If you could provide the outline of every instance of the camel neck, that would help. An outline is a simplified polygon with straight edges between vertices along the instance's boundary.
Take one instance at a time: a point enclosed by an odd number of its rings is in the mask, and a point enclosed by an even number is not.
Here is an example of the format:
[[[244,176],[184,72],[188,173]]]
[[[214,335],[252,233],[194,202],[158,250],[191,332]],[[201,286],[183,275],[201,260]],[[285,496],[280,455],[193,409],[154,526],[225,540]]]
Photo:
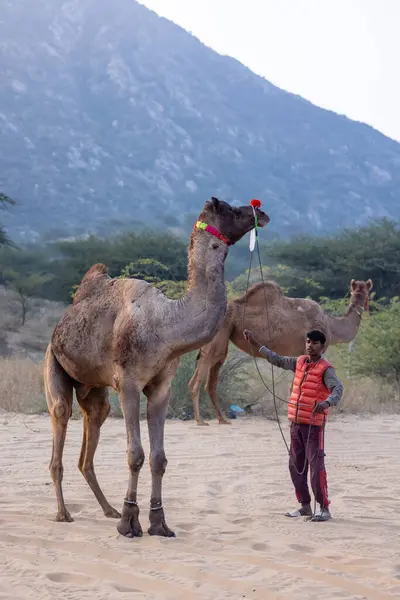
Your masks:
[[[356,337],[361,321],[361,314],[356,307],[351,304],[343,317],[338,317],[328,316],[328,320],[330,336],[330,344],[343,343],[349,343]]]
[[[199,348],[213,338],[222,322],[224,317],[226,306],[226,291],[224,279],[224,264],[228,250],[227,244],[206,232],[195,229],[192,234],[190,242],[188,258],[188,288],[185,297],[175,302],[176,313],[174,317],[175,322],[179,323],[177,344],[180,352]]]

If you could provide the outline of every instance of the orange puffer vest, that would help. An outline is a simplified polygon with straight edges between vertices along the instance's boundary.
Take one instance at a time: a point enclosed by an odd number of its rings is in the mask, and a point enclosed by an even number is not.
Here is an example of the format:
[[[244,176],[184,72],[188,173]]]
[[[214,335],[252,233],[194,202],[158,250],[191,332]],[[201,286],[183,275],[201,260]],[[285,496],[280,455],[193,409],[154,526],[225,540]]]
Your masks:
[[[321,426],[327,418],[328,412],[328,408],[324,413],[312,415],[315,405],[326,400],[330,394],[323,381],[323,375],[326,369],[332,366],[327,360],[322,358],[314,363],[307,362],[307,356],[300,356],[297,361],[295,374],[293,382],[291,394],[288,407],[288,416],[289,420],[297,423],[310,424],[310,418],[312,425]]]

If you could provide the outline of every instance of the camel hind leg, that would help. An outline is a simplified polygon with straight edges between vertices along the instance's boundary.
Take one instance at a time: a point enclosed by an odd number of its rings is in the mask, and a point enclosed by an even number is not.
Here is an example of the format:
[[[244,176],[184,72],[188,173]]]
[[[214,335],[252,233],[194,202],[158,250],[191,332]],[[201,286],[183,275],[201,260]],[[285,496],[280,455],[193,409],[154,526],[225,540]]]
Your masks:
[[[58,510],[55,521],[72,522],[73,520],[65,505],[62,488],[63,470],[62,458],[66,435],[68,421],[72,413],[73,387],[73,381],[63,369],[56,359],[52,351],[51,346],[48,346],[46,353],[44,367],[44,379],[46,398],[48,407],[52,422],[53,436],[53,444],[51,461],[49,468],[55,489],[58,507]]]
[[[193,406],[194,410],[194,414],[197,425],[202,426],[208,426],[208,423],[201,418],[199,404],[201,386],[207,375],[209,370],[209,367],[204,360],[202,354],[200,354],[197,367],[195,372],[188,385],[192,398]]]
[[[230,421],[224,417],[221,411],[217,397],[217,388],[219,373],[223,363],[219,362],[210,369],[205,387],[208,394],[212,401],[220,425],[221,424],[230,424]]]
[[[199,405],[200,392],[203,381],[207,378],[206,390],[210,397],[220,423],[229,423],[221,414],[216,397],[216,387],[218,379],[218,373],[227,356],[229,341],[232,330],[232,309],[228,309],[224,323],[222,327],[214,339],[208,344],[202,347],[199,352],[197,368],[192,378],[189,383],[189,389],[191,393],[194,408],[195,418],[198,425],[209,425],[201,419]]]
[[[83,437],[81,451],[78,465],[79,469],[93,492],[103,511],[105,516],[111,518],[120,518],[121,516],[119,512],[111,506],[105,497],[99,485],[94,468],[94,456],[99,442],[100,434],[100,429],[107,417],[110,411],[110,406],[107,388],[92,388],[83,398],[82,391],[79,387],[76,390],[77,400],[83,412]]]

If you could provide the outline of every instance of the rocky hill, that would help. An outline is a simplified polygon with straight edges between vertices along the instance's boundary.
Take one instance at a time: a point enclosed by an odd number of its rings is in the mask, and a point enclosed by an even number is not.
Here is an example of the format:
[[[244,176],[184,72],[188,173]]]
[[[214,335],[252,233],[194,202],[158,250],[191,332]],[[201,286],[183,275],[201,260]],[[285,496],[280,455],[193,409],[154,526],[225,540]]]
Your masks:
[[[179,230],[190,222],[209,195],[217,195],[230,201],[246,202],[252,197],[261,197],[272,218],[271,229],[283,235],[304,231],[327,232],[383,216],[400,217],[400,145],[365,125],[321,109],[299,97],[280,90],[233,59],[219,55],[199,42],[195,37],[132,0],[34,0],[21,0],[3,3],[0,14],[0,136],[0,189],[18,200],[18,206],[1,215],[12,236],[20,241],[51,232],[52,236],[99,231],[103,233],[142,223]]]

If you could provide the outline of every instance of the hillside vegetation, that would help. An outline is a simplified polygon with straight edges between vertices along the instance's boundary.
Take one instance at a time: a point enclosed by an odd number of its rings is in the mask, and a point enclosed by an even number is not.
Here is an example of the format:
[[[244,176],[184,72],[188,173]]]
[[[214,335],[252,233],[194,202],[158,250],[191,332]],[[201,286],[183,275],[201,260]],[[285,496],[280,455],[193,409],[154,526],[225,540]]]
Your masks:
[[[144,236],[128,233],[122,237],[98,238],[36,246],[0,249],[0,391],[0,409],[33,412],[46,410],[41,372],[44,352],[54,327],[72,296],[84,272],[95,262],[105,262],[113,276],[135,276],[157,285],[171,298],[183,296],[186,284],[186,244],[173,236]],[[383,221],[369,227],[346,231],[331,239],[306,237],[260,247],[265,260],[263,276],[277,281],[289,295],[315,298],[332,314],[343,314],[347,308],[350,279],[373,279],[374,287],[371,302],[371,314],[365,316],[354,344],[349,348],[345,345],[330,348],[328,353],[345,385],[345,395],[340,411],[367,412],[398,411],[400,391],[400,304],[397,297],[399,293],[400,235],[395,223]],[[232,402],[244,406],[256,401],[260,412],[268,417],[272,415],[272,398],[259,379],[251,359],[232,347],[221,373],[219,392],[224,408]],[[195,369],[196,352],[183,356],[174,384],[169,416],[183,418],[192,417],[192,406],[187,384]],[[244,293],[249,273],[244,271],[227,283],[229,296],[233,298]],[[278,373],[277,394],[286,398],[291,380],[286,373]],[[237,249],[237,257],[227,270],[232,272],[248,260],[248,248]],[[208,399],[203,396],[203,413],[205,417],[213,415]],[[264,361],[259,361],[266,381],[270,381],[270,366]],[[117,397],[112,393],[113,415],[121,415]],[[254,267],[250,274],[250,283],[260,280],[260,272]]]

